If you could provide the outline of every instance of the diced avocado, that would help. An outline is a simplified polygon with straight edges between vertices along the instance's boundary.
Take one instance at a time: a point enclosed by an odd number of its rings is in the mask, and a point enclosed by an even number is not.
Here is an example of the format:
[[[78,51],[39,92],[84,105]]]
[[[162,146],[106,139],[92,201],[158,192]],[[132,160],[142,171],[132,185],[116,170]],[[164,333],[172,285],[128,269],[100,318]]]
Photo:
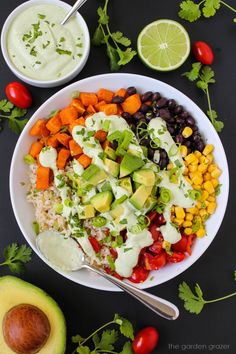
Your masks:
[[[127,195],[124,195],[114,201],[111,206],[112,210],[113,209],[118,205],[122,204],[128,197]]]
[[[119,185],[125,189],[129,192],[129,195],[132,195],[133,191],[132,186],[131,179],[130,177],[126,177],[120,180],[119,181]]]
[[[97,194],[93,197],[91,199],[91,203],[94,207],[95,209],[101,213],[109,211],[112,202],[113,196],[111,191],[104,191],[106,192],[101,192]]]
[[[103,170],[94,164],[92,164],[83,172],[82,177],[82,178],[90,184],[96,186],[107,178],[107,173]]]
[[[134,186],[135,192],[141,185],[141,184],[137,182],[134,182]]]
[[[147,146],[141,146],[141,147],[143,151],[144,156],[147,157],[148,155],[148,150]]]
[[[117,219],[118,218],[122,215],[124,211],[124,207],[120,204],[118,205],[113,209],[110,211],[110,215],[111,215],[113,219]]]
[[[137,182],[146,186],[153,186],[155,183],[155,173],[150,169],[144,169],[136,171],[133,174],[133,181]]]
[[[130,199],[130,201],[133,205],[134,207],[138,209],[142,209],[150,194],[150,187],[147,187],[143,185],[141,185],[135,192]]]
[[[153,209],[153,208],[157,203],[157,199],[155,197],[151,196],[149,196],[146,201],[143,208],[144,208],[145,212],[146,213]]]
[[[119,173],[120,165],[116,162],[107,158],[105,158],[104,163],[105,165],[108,169],[110,174],[114,177],[118,177]]]
[[[117,158],[115,150],[108,146],[107,146],[104,151],[105,153],[110,159],[115,160],[116,160],[116,156]]]
[[[124,156],[120,165],[120,178],[124,177],[139,169],[145,164],[143,160],[140,157],[132,155],[128,153],[127,152]]]
[[[134,149],[128,149],[127,152],[128,153],[130,154],[141,158],[141,152]]]
[[[101,190],[103,192],[108,191],[112,191],[112,189],[109,181],[107,181],[102,185]]]
[[[81,206],[78,212],[78,215],[79,219],[87,219],[91,218],[95,216],[95,210],[93,206],[94,205],[83,205],[85,206]]]

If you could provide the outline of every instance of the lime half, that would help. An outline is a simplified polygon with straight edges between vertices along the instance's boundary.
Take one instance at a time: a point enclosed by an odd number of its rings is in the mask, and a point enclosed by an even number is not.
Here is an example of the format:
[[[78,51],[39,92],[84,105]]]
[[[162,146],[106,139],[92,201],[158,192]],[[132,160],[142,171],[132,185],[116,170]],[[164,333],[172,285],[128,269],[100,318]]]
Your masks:
[[[189,55],[190,51],[190,41],[188,33],[182,25],[175,21],[166,19],[162,19],[151,23],[144,28],[139,35],[137,45],[138,49],[138,53],[142,61],[149,67],[155,70],[162,71],[170,71],[178,68],[183,64]]]

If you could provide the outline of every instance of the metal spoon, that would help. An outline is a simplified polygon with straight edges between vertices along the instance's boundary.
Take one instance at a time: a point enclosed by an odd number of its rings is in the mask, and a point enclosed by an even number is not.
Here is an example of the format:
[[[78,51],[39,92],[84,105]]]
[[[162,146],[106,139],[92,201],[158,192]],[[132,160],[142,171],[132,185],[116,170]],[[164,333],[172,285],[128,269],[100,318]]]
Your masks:
[[[78,246],[78,242],[71,238],[66,238],[61,234],[54,231],[45,231],[37,236],[37,246],[41,254],[53,265],[61,270],[70,271],[77,271],[84,268],[89,270],[103,277],[115,285],[135,298],[157,314],[169,320],[174,320],[178,318],[179,314],[178,308],[173,304],[168,301],[144,291],[128,283],[120,280],[108,274],[104,271],[94,265],[92,266],[86,261],[84,253]]]
[[[71,9],[65,17],[61,23],[61,25],[65,25],[70,18],[77,12],[79,8],[83,6],[83,4],[88,0],[77,0],[73,7]]]

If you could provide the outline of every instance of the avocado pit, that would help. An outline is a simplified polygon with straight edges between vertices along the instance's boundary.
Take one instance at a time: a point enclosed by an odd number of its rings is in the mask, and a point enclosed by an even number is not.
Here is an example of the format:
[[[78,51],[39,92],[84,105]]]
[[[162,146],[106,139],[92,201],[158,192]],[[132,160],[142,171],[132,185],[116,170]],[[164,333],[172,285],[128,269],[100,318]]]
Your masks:
[[[46,343],[49,337],[51,329],[49,321],[45,313],[35,306],[28,304],[21,304],[12,308],[8,311],[4,317],[2,326],[3,334],[6,343],[15,353],[20,354],[34,354],[38,352]]]

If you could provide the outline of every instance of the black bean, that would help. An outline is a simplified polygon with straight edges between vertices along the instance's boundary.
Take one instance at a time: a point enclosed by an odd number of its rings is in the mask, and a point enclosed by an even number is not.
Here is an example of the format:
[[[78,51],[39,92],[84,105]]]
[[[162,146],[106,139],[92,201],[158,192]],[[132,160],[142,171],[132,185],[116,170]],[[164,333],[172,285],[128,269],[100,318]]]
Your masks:
[[[188,149],[191,145],[191,141],[188,140],[183,143],[187,148],[188,146]]]
[[[138,121],[139,126],[144,127],[146,127],[147,122],[145,118],[146,117],[142,118]],[[142,123],[144,124],[141,124]]]
[[[172,115],[168,120],[168,123],[173,124],[177,121],[175,119]]]
[[[151,100],[154,101],[158,101],[161,97],[161,96],[159,92],[154,92],[156,93],[153,93]]]
[[[173,99],[169,99],[167,103],[169,109],[173,110],[176,106],[176,101]]]
[[[152,99],[153,93],[150,91],[149,91],[145,92],[145,93],[141,95],[141,101],[144,102],[148,101]]]
[[[167,159],[168,157],[167,153],[164,149],[160,149],[160,158],[163,159]]]
[[[186,120],[186,122],[190,127],[191,125],[191,127],[195,125],[195,119],[191,116],[189,115]]]
[[[197,142],[196,147],[197,145],[197,151],[198,149],[201,153],[203,151],[205,146],[202,140],[201,140]]]
[[[150,142],[150,139],[149,138],[145,138],[140,141],[140,145],[144,146],[148,146]]]
[[[184,124],[184,118],[181,117],[181,116],[177,116],[179,117],[176,117],[176,123],[179,124]]]
[[[167,126],[167,128],[170,134],[173,135],[174,135],[175,129],[173,126]]]
[[[136,132],[136,125],[133,123],[129,123],[130,128],[135,134]]]
[[[132,87],[128,87],[126,91],[129,96],[137,93],[137,91],[135,87],[131,86]]]
[[[183,110],[183,106],[181,105],[177,105],[174,110],[174,113],[177,115],[181,114]]]
[[[171,116],[170,115],[170,111],[166,108],[163,109],[163,108],[159,110],[159,115],[162,119],[163,118],[169,119]]]
[[[114,140],[111,142],[110,141],[110,146],[112,149],[116,150],[118,146],[118,142]]]
[[[133,116],[133,118],[137,121],[139,121],[141,119],[145,119],[145,115],[144,114],[140,112],[136,112]]]
[[[152,160],[154,156],[155,150],[150,147],[148,149],[148,158]]]
[[[201,140],[201,136],[200,138],[199,134],[193,134],[192,140],[196,143]]]
[[[160,159],[159,163],[158,163],[160,167],[161,171],[162,170],[167,167],[168,163],[168,160],[164,159]]]
[[[200,129],[196,126],[198,125],[194,125],[192,128],[193,132],[198,132],[199,130]]]
[[[189,114],[187,111],[183,111],[180,116],[185,120],[188,118]]]
[[[125,98],[120,96],[114,96],[112,99],[112,103],[120,104],[124,102]]]
[[[123,112],[121,116],[126,120],[130,119],[133,117],[127,112]]]
[[[143,103],[140,108],[140,112],[144,113],[144,114],[148,112],[149,108],[149,106]]]
[[[179,134],[175,137],[175,141],[178,143],[182,144],[184,139],[182,135],[180,134]]]
[[[161,98],[157,101],[157,105],[160,109],[161,108],[165,106],[166,106],[167,102],[167,99],[165,98]]]

